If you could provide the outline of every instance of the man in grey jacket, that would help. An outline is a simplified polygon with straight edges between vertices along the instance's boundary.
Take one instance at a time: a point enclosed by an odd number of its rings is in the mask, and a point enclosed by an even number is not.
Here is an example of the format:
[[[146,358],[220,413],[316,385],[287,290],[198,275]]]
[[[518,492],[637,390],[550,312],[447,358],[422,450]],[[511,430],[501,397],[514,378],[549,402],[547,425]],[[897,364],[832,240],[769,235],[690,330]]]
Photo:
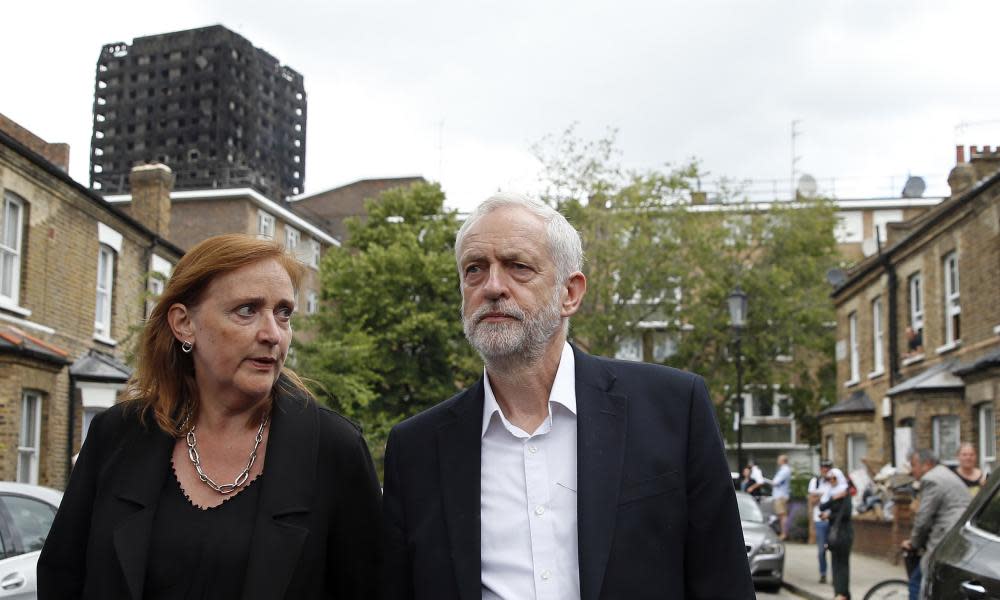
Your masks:
[[[931,449],[921,449],[910,453],[911,475],[920,481],[920,504],[912,527],[910,539],[902,541],[903,549],[922,551],[919,573],[915,572],[911,577],[911,597],[913,599],[917,581],[921,592],[919,597],[923,597],[928,571],[928,561],[932,552],[948,531],[958,520],[970,502],[970,496],[964,484],[956,474],[945,466],[938,464],[938,457]]]

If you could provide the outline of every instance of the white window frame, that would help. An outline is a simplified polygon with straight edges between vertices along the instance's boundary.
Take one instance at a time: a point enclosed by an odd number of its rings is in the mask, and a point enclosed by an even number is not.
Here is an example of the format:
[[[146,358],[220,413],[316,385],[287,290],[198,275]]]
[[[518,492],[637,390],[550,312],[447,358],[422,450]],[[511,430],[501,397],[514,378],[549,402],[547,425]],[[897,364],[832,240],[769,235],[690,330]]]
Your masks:
[[[321,253],[321,245],[319,241],[314,239],[309,239],[309,245],[310,251],[308,265],[313,268],[318,269],[320,265]]]
[[[285,249],[296,255],[301,239],[301,233],[296,229],[286,224],[284,229],[285,231]]]
[[[992,403],[984,403],[979,405],[977,412],[977,418],[979,430],[979,446],[980,468],[986,471],[991,471],[995,469],[997,465],[997,445],[996,441],[997,435],[995,409]]]
[[[22,393],[19,439],[18,439],[17,481],[37,485],[40,457],[41,420],[42,410],[42,393],[25,389]],[[22,471],[22,458],[25,454],[31,456],[27,474]],[[33,420],[30,424],[27,420],[29,413],[29,404],[34,404]],[[28,440],[24,439],[30,434],[33,438],[33,444],[28,445]]]
[[[957,465],[957,452],[961,445],[961,418],[957,415],[937,415],[932,417],[932,447],[942,464],[951,465]],[[941,433],[941,425],[944,418],[957,424],[954,429],[958,437],[951,444],[953,447],[950,452],[943,452]]]
[[[116,402],[117,394],[124,386],[120,384],[115,384],[88,382],[81,382],[76,386],[80,393],[83,416],[80,423],[81,431],[81,444],[86,440],[92,420],[96,415],[113,406]]]
[[[149,299],[147,302],[147,316],[151,313],[163,291],[167,282],[172,273],[173,264],[158,255],[154,254],[151,257],[148,278],[148,285],[147,290],[149,294]]]
[[[665,361],[676,354],[678,350],[677,338],[670,332],[663,330],[655,330],[652,332],[653,344],[653,361],[660,363]]]
[[[94,336],[100,340],[111,340],[111,321],[114,286],[115,250],[106,244],[100,244],[98,253],[97,280],[95,294],[95,309]],[[103,260],[107,260],[107,268],[102,282],[101,269]],[[102,312],[100,300],[102,294],[107,295]]]
[[[883,349],[884,339],[884,327],[882,315],[882,299],[880,295],[871,302],[872,314],[872,339],[873,361],[873,371],[869,374],[869,378],[873,378],[878,376],[884,374],[885,370]]]
[[[25,202],[19,197],[10,192],[5,191],[0,208],[0,248],[0,283],[6,275],[3,264],[8,263],[12,265],[9,273],[11,284],[9,291],[5,294],[0,284],[0,305],[18,306],[19,301],[20,273],[20,265],[22,258],[23,229]],[[16,207],[16,222],[14,228],[14,240],[6,240],[8,211],[14,212],[10,207]]]
[[[865,455],[867,457],[868,447],[868,440],[866,434],[847,434],[847,457],[845,465],[845,470],[848,474],[856,469],[864,466],[861,460],[864,456],[856,456],[855,442],[859,440],[863,440],[865,449]]]
[[[643,342],[641,334],[634,333],[629,335],[623,335],[620,339],[615,355],[615,359],[637,362],[643,362]]]
[[[835,436],[832,434],[830,434],[825,437],[826,460],[833,462],[835,453]]]
[[[945,345],[942,349],[955,345],[960,341],[960,337],[955,335],[954,318],[961,314],[960,295],[960,276],[957,252],[953,251],[944,257],[942,262],[943,266],[944,313],[945,327]]]
[[[858,339],[857,312],[851,312],[848,316],[849,339],[848,343],[850,378],[846,385],[852,385],[856,383],[860,380],[860,359]]]
[[[924,325],[924,315],[923,290],[922,276],[920,272],[916,272],[910,276],[908,281],[910,314],[910,326],[916,332],[922,332]]]
[[[318,312],[319,304],[319,295],[315,291],[309,290],[307,293],[307,297],[305,310],[306,314],[314,314]]]
[[[275,235],[275,225],[276,221],[274,216],[262,210],[258,210],[258,236],[264,238],[273,239]]]
[[[863,215],[861,211],[845,211],[836,213],[837,220],[834,231],[835,238],[838,243],[859,243],[863,241]]]

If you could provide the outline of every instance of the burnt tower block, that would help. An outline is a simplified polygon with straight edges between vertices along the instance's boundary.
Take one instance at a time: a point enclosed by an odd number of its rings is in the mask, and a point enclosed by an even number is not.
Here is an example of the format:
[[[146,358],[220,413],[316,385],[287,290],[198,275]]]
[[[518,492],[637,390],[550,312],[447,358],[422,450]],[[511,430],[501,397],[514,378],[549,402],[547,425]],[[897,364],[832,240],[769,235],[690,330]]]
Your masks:
[[[306,96],[302,76],[237,34],[219,25],[210,27],[136,38],[131,45],[122,42],[104,45],[97,63],[90,173],[90,186],[104,194],[129,193],[129,174],[133,166],[148,163],[165,163],[176,176],[174,190],[250,187],[276,201],[302,193],[305,178]]]

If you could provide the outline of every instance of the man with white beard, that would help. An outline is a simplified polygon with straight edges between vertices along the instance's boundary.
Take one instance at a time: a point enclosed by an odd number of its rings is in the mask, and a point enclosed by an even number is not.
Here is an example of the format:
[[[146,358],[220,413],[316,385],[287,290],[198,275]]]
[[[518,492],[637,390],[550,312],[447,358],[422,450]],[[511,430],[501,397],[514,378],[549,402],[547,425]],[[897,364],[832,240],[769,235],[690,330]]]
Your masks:
[[[657,365],[615,361],[592,356],[566,343],[570,317],[578,311],[587,288],[579,235],[561,214],[544,204],[519,195],[499,194],[482,203],[461,227],[456,240],[465,336],[485,361],[483,378],[468,390],[392,428],[385,454],[383,598],[398,599],[471,600],[713,598],[754,598],[733,488],[719,431],[704,381],[698,376]]]

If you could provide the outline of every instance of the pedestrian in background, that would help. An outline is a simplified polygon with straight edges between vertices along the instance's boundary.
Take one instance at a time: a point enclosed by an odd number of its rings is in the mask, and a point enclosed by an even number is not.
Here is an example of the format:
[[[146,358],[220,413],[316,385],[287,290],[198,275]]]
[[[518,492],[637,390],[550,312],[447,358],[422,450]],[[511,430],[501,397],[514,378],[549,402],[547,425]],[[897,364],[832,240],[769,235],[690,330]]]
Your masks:
[[[751,494],[754,498],[759,500],[763,492],[763,485],[767,482],[760,467],[759,468],[752,459],[748,462],[747,469],[749,470],[748,479],[748,484],[745,489],[746,492]]]
[[[978,453],[975,447],[970,443],[963,443],[960,447],[957,456],[959,464],[955,467],[950,467],[966,486],[971,497],[974,497],[985,483],[988,476],[983,470],[978,467]]]
[[[772,486],[773,509],[779,520],[780,530],[780,534],[779,538],[783,541],[787,539],[787,527],[788,503],[790,496],[790,486],[792,474],[787,455],[779,455],[777,459],[778,468],[774,478],[769,481]]]
[[[808,486],[808,493],[812,507],[812,518],[814,526],[819,568],[819,583],[827,583],[826,575],[828,570],[826,545],[829,528],[829,521],[823,518],[823,514],[819,507],[820,504],[829,500],[829,493],[832,487],[822,475],[816,475],[810,479]],[[820,463],[829,469],[833,464],[825,460]]]
[[[840,484],[833,468],[827,467],[826,477],[831,486],[828,500],[819,504],[819,509],[826,513],[825,517],[829,519],[829,531],[827,537],[827,547],[831,553],[832,580],[836,600],[850,600],[850,594],[849,583],[850,579],[849,562],[850,554],[853,541],[853,530],[851,519],[853,507],[846,483]]]
[[[926,579],[930,554],[952,526],[956,523],[970,502],[971,498],[961,478],[949,468],[939,464],[937,455],[931,450],[926,448],[912,452],[910,456],[911,475],[920,482],[919,496],[920,500],[911,531],[911,537],[901,543],[904,550],[922,552],[920,567],[911,573],[910,584],[910,597],[914,599],[914,592],[919,582],[919,597],[923,597],[926,589]]]
[[[748,492],[749,487],[754,483],[750,476],[751,471],[749,465],[742,468],[740,479],[740,490],[744,492]]]

